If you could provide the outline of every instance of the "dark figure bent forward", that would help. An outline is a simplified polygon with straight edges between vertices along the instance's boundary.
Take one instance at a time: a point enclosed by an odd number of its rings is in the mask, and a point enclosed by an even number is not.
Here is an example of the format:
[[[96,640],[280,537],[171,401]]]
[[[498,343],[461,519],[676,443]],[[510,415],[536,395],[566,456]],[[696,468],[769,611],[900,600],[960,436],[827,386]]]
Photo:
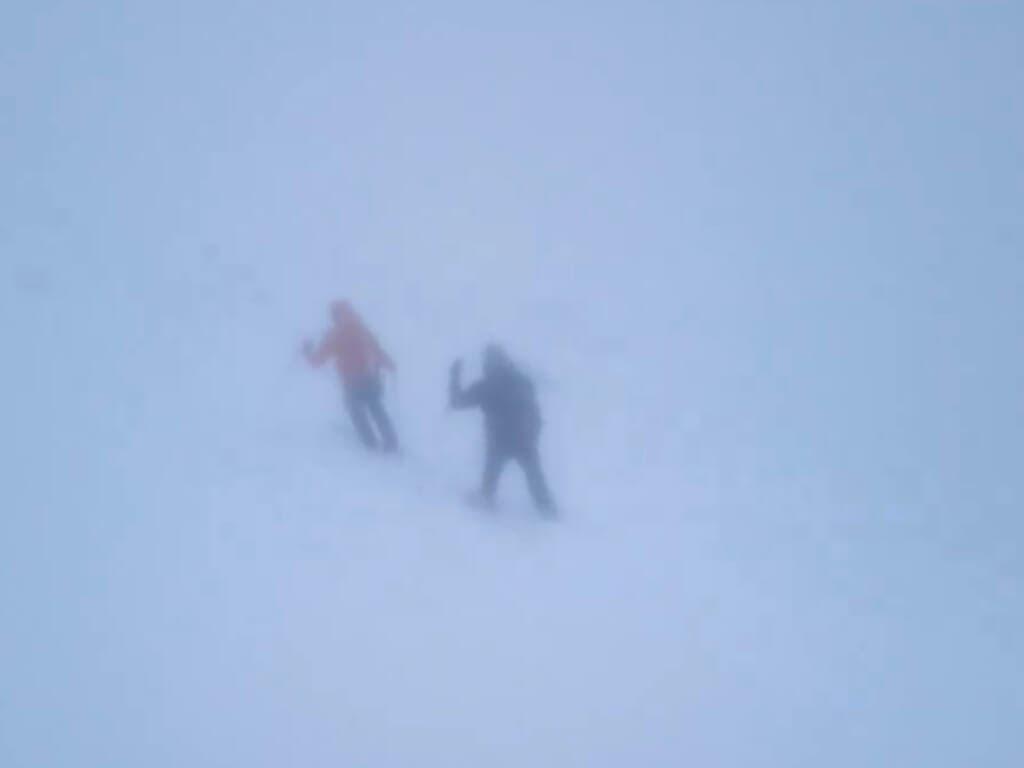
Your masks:
[[[484,351],[483,378],[465,389],[461,383],[461,361],[457,360],[450,366],[449,399],[451,407],[458,409],[480,408],[484,413],[486,445],[485,463],[480,491],[480,500],[487,505],[493,503],[498,482],[504,466],[510,459],[518,462],[524,471],[532,498],[537,508],[545,513],[554,514],[555,508],[540,462],[538,445],[542,422],[532,381],[518,369],[500,347],[490,344]]]
[[[399,449],[394,429],[381,401],[381,370],[395,371],[394,363],[348,301],[336,301],[330,306],[333,323],[316,347],[308,340],[302,349],[308,361],[315,368],[332,359],[343,385],[347,410],[362,442],[369,449],[379,449],[385,452],[394,452]]]

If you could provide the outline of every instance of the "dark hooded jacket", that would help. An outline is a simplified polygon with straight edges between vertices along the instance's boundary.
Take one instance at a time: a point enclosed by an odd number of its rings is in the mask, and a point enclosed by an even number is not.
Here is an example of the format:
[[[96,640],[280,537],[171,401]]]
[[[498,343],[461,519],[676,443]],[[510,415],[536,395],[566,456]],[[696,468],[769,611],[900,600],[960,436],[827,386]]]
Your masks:
[[[519,370],[499,347],[492,346],[485,349],[483,378],[464,389],[460,383],[461,366],[458,361],[452,365],[449,384],[449,398],[451,407],[461,409],[478,407],[483,411],[488,441],[493,447],[506,452],[517,452],[534,445],[538,439],[542,423],[533,383],[523,372]]]

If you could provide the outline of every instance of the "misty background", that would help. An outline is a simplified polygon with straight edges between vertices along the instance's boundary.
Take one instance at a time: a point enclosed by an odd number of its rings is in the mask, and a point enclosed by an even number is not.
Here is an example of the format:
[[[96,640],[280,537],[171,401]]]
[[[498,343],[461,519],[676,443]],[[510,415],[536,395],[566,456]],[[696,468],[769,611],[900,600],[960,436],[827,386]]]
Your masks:
[[[5,766],[407,765],[1017,766],[1024,757],[1024,604],[1022,600],[1024,237],[1024,11],[1011,3],[849,1],[828,3],[244,3],[13,2],[0,12],[0,344],[5,358],[0,407],[0,762]],[[497,338],[536,376],[547,425],[542,445],[565,521],[536,521],[514,470],[503,479],[501,510],[487,518],[464,508],[459,496],[478,481],[479,423],[444,411],[446,366]],[[393,463],[360,454],[348,435],[335,379],[306,369],[297,348],[326,325],[328,300],[350,297],[400,366],[387,396],[408,455]]]

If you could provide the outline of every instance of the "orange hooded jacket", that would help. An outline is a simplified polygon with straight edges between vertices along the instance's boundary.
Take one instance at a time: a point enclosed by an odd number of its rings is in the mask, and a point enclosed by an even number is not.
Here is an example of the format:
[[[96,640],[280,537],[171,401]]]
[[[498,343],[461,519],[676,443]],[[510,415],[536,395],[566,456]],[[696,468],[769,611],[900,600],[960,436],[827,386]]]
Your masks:
[[[330,305],[334,324],[324,335],[320,342],[315,348],[307,343],[304,351],[310,364],[318,367],[333,358],[339,376],[346,386],[351,386],[376,375],[383,369],[394,370],[395,366],[393,360],[381,347],[375,336],[369,330],[351,305],[345,301],[338,301]]]

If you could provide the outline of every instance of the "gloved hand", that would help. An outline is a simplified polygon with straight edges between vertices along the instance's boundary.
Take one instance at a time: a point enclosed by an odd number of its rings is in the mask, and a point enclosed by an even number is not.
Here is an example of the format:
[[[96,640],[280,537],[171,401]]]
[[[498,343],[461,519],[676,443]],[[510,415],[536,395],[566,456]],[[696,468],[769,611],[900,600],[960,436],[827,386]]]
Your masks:
[[[460,382],[462,363],[461,359],[456,358],[452,363],[450,367],[448,392],[449,408],[453,408],[462,386]]]
[[[462,367],[462,359],[456,358],[452,363],[450,367],[450,381],[457,382],[460,380]]]

